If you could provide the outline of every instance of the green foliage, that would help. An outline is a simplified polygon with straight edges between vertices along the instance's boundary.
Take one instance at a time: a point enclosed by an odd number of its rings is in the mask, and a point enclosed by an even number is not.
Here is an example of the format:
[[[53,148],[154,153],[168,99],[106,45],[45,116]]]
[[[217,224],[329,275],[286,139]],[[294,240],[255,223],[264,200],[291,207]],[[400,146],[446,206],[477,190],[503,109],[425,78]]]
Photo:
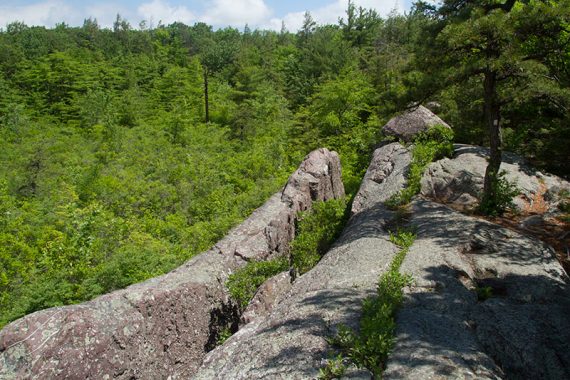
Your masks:
[[[13,22],[0,32],[0,258],[0,326],[20,316],[45,307],[79,302],[168,271],[210,246],[284,184],[286,178],[310,150],[325,146],[340,153],[347,195],[355,194],[379,138],[379,127],[411,101],[422,99],[438,100],[443,117],[454,126],[459,142],[487,144],[482,114],[484,89],[478,76],[470,76],[470,69],[480,69],[486,45],[479,32],[485,32],[502,46],[510,46],[491,62],[497,71],[517,74],[501,81],[498,91],[506,146],[559,173],[567,173],[570,71],[567,58],[569,6],[567,1],[517,3],[506,19],[498,8],[486,15],[475,12],[481,4],[459,3],[465,13],[455,14],[448,0],[440,7],[417,3],[408,15],[392,14],[381,20],[375,12],[349,4],[345,18],[337,25],[317,25],[308,13],[300,33],[219,29],[200,23],[190,26],[178,23],[150,28],[142,22],[138,31],[119,16],[111,29],[102,28],[90,18],[80,28],[60,24],[52,30]],[[418,190],[424,163],[449,153],[449,137],[427,136],[415,147],[409,186],[394,203],[406,203]],[[302,273],[320,258],[323,242],[335,234],[334,227],[318,228],[297,241],[296,261]],[[210,123],[205,125],[204,80],[208,80]],[[321,219],[336,219],[341,212],[331,212]]]
[[[226,340],[230,338],[233,334],[231,330],[231,327],[225,327],[220,331],[218,333],[217,339],[216,341],[216,345],[219,346],[224,344]]]
[[[532,159],[534,165],[539,165],[561,174],[567,174],[566,156],[570,136],[567,124],[570,116],[568,105],[569,78],[568,61],[563,53],[568,50],[568,25],[570,21],[570,4],[566,1],[555,2],[541,1],[491,3],[483,1],[461,2],[450,0],[435,8],[424,8],[418,14],[427,21],[422,32],[423,43],[417,46],[413,67],[419,78],[410,89],[412,99],[438,98],[444,119],[456,127],[457,139],[462,142],[483,145],[490,143],[489,132],[497,119],[496,130],[503,129],[504,147]],[[484,115],[492,110],[495,116]],[[485,92],[485,78],[489,86]],[[498,79],[491,87],[492,78]]]
[[[299,274],[305,273],[314,267],[326,252],[341,232],[347,220],[347,207],[346,198],[336,200],[332,199],[325,202],[315,202],[311,210],[300,213],[296,237],[291,244],[291,253],[292,265]]]
[[[375,379],[380,379],[389,353],[394,346],[395,315],[403,300],[403,288],[411,283],[410,276],[399,273],[400,267],[415,238],[415,234],[408,231],[401,231],[396,234],[391,234],[390,239],[402,248],[395,256],[388,271],[380,277],[377,289],[377,295],[364,300],[360,322],[359,331],[355,332],[347,326],[339,326],[337,335],[330,340],[331,344],[339,349],[344,356],[360,368],[365,368],[372,372]]]
[[[412,245],[415,240],[416,236],[414,232],[406,230],[398,229],[399,230],[395,233],[390,232],[390,241],[399,247],[403,249],[408,249]]]
[[[482,287],[477,287],[476,290],[478,300],[482,302],[492,297],[493,295],[493,288],[489,286],[484,286]]]
[[[341,354],[335,357],[327,360],[326,365],[319,369],[319,373],[318,380],[326,380],[339,379],[343,376],[346,371],[346,367],[344,363],[344,359]]]
[[[291,259],[293,267],[302,275],[316,265],[340,233],[346,221],[346,199],[333,200],[322,202],[315,202],[310,210],[298,214],[298,229],[296,238],[291,243]],[[232,297],[242,309],[246,307],[259,287],[269,278],[279,273],[289,269],[289,264],[285,256],[273,260],[263,261],[252,261],[229,276],[226,285]]]
[[[246,265],[230,275],[226,283],[226,285],[232,297],[243,310],[246,307],[253,297],[258,288],[268,279],[273,276],[288,269],[289,265],[285,257],[281,257],[273,260],[263,261],[250,261]]]
[[[520,194],[520,190],[516,185],[505,178],[506,171],[501,171],[497,176],[496,181],[494,181],[492,194],[495,196],[491,197],[488,197],[484,195],[479,206],[479,209],[483,214],[491,216],[503,215],[508,209],[514,209],[515,206],[513,202],[514,197]]]
[[[386,203],[389,207],[397,207],[409,203],[412,197],[418,193],[421,189],[421,178],[428,165],[435,160],[445,157],[450,157],[453,153],[453,131],[441,125],[437,125],[417,135],[414,140],[414,144],[412,148],[412,160],[408,175],[406,188],[402,190],[390,198]]]

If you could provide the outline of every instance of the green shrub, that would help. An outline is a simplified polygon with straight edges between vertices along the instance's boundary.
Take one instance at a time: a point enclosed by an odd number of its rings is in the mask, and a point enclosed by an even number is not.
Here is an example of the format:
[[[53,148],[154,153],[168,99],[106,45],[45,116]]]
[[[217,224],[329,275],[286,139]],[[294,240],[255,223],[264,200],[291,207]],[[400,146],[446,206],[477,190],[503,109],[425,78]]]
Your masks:
[[[414,143],[435,143],[437,146],[435,159],[440,159],[445,157],[449,157],[453,155],[453,143],[454,135],[453,130],[442,125],[438,124],[430,128],[426,131],[418,133],[418,134],[414,139]]]
[[[493,295],[493,288],[489,286],[485,286],[481,287],[476,287],[476,291],[478,300],[480,301],[484,301],[492,297]]]
[[[346,211],[347,207],[346,199],[329,200],[324,202],[315,202],[311,210],[301,213],[297,227],[297,235],[291,244],[291,254],[293,267],[301,274],[305,273],[315,266],[341,232],[346,222],[348,216]]]
[[[232,297],[243,310],[246,307],[253,297],[258,288],[268,279],[273,276],[288,269],[288,263],[286,257],[281,257],[276,259],[267,261],[253,261],[248,263],[229,276],[226,285]]]
[[[412,150],[412,160],[408,175],[406,188],[402,190],[390,198],[385,204],[389,207],[397,207],[409,203],[412,197],[421,191],[421,179],[424,172],[428,165],[435,160],[453,155],[453,131],[441,125],[436,125],[428,130],[417,135],[414,140],[414,144]]]
[[[404,249],[410,248],[415,240],[416,236],[413,231],[402,229],[397,229],[399,230],[395,233],[390,232],[390,241],[401,248]]]
[[[225,343],[226,340],[230,338],[233,334],[230,327],[224,327],[218,334],[216,341],[216,345],[219,346]]]
[[[333,200],[322,202],[315,202],[311,210],[300,213],[296,237],[291,244],[291,256],[293,267],[301,274],[309,270],[317,263],[340,233],[346,220],[345,214],[346,206],[346,199]],[[242,309],[246,307],[253,297],[258,288],[269,278],[281,272],[289,269],[289,264],[286,257],[281,257],[274,260],[264,261],[252,261],[229,276],[226,285],[232,297]]]
[[[346,368],[342,355],[339,355],[331,359],[327,360],[327,364],[319,370],[319,374],[318,379],[321,380],[330,380],[340,378],[345,374]]]
[[[400,274],[399,269],[407,253],[415,238],[414,233],[403,231],[391,236],[391,240],[402,248],[395,257],[392,262],[389,270],[380,277],[377,289],[377,296],[368,298],[364,300],[359,332],[357,333],[348,327],[341,325],[336,336],[329,342],[340,349],[342,354],[360,368],[366,368],[373,373],[374,378],[380,378],[389,353],[394,346],[395,315],[403,300],[403,288],[411,283],[411,276]]]
[[[495,216],[502,215],[509,209],[514,209],[515,206],[513,202],[514,197],[521,193],[515,184],[505,179],[506,171],[503,170],[498,173],[496,180],[492,185],[494,190],[491,192],[495,195],[490,197],[484,194],[480,204],[479,209],[484,215]]]

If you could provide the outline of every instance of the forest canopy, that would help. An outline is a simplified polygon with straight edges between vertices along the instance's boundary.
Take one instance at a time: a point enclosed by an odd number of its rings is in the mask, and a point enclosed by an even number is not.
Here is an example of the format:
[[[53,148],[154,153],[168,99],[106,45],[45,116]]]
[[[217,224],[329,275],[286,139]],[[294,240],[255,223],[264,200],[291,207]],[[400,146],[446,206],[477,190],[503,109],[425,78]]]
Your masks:
[[[86,19],[80,28],[62,23],[51,29],[14,22],[0,32],[0,325],[42,308],[79,302],[169,271],[194,255],[205,250],[278,190],[309,150],[324,146],[340,152],[347,192],[355,192],[375,145],[381,140],[380,127],[396,113],[418,104],[430,102],[454,129],[457,142],[489,146],[490,138],[486,117],[486,74],[494,72],[496,83],[493,104],[498,107],[504,149],[520,153],[537,166],[562,176],[569,176],[570,114],[570,1],[444,1],[439,7],[418,1],[407,15],[394,13],[382,19],[374,10],[358,8],[349,2],[346,14],[336,25],[317,25],[308,12],[298,33],[228,28],[215,30],[202,22],[191,26],[180,23],[136,28],[118,15],[112,29],[101,28],[94,19]]]

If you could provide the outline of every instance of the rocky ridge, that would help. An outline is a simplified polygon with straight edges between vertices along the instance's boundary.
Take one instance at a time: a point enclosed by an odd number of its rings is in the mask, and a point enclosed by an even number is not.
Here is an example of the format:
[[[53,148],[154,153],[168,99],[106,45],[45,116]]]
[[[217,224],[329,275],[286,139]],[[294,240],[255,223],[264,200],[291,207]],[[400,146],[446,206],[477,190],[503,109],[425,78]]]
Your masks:
[[[362,300],[375,294],[378,277],[386,271],[399,249],[390,241],[389,230],[404,223],[418,234],[399,271],[412,275],[413,283],[405,289],[405,300],[397,316],[396,343],[387,362],[384,379],[449,378],[540,378],[551,379],[570,378],[570,359],[565,353],[570,339],[567,318],[570,313],[570,280],[557,260],[551,247],[535,238],[475,216],[463,214],[456,209],[473,208],[481,193],[487,149],[456,144],[454,157],[433,162],[423,175],[421,194],[413,199],[404,215],[385,206],[384,202],[405,187],[412,155],[409,148],[393,142],[377,149],[352,205],[352,215],[342,235],[320,262],[310,271],[291,282],[286,271],[264,283],[241,318],[242,327],[222,345],[210,351],[218,326],[229,321],[237,326],[237,313],[223,285],[228,273],[249,260],[269,258],[285,253],[294,232],[292,221],[296,212],[304,209],[314,200],[341,195],[343,185],[330,179],[341,176],[337,158],[329,160],[327,151],[312,152],[319,157],[305,160],[281,194],[277,194],[209,252],[204,253],[168,275],[129,288],[81,305],[61,309],[74,311],[62,319],[57,308],[39,312],[14,323],[0,333],[0,373],[38,378],[38,369],[49,377],[96,377],[103,372],[94,355],[102,352],[114,372],[109,378],[135,378],[260,379],[297,379],[318,378],[320,369],[335,352],[328,342],[341,324],[358,329]],[[555,217],[564,191],[570,190],[569,182],[534,170],[518,157],[506,153],[503,168],[522,193],[516,203],[520,212],[533,212],[542,217]],[[431,112],[423,108],[411,118],[405,114],[388,123],[422,131],[439,122]],[[85,360],[96,370],[78,375],[69,360],[61,365],[56,361],[75,351],[65,352],[64,344],[83,348],[90,357],[69,355],[72,361]],[[96,330],[89,334],[93,302],[106,317],[112,331]],[[104,351],[107,344],[121,345],[121,332],[144,337],[130,340],[121,350]],[[370,379],[368,370],[349,367],[343,378]],[[128,325],[120,325],[108,313],[118,313],[119,320],[133,316]],[[195,327],[208,334],[194,334],[190,331]],[[187,309],[204,307],[202,314]],[[132,306],[138,313],[122,312]],[[50,316],[60,321],[54,328]],[[101,341],[111,335],[113,342]],[[80,315],[81,306],[89,311]],[[118,365],[111,358],[125,361]],[[121,298],[130,300],[125,307]],[[66,329],[63,335],[55,328]],[[164,345],[165,337],[173,342]]]
[[[312,202],[344,196],[338,155],[325,149],[319,149],[309,154],[290,178],[284,189],[272,197],[210,250],[193,258],[182,266],[167,274],[100,297],[83,304],[48,309],[31,314],[6,326],[0,333],[0,379],[38,379],[59,378],[82,379],[92,378],[111,379],[130,379],[187,378],[195,372],[207,351],[214,347],[220,329],[229,326],[236,329],[239,317],[237,308],[230,299],[224,283],[230,273],[250,260],[266,259],[287,253],[289,243],[294,236],[294,222],[297,212],[309,208]]]
[[[570,337],[566,321],[570,311],[570,280],[557,260],[551,247],[539,240],[479,218],[463,214],[439,202],[471,201],[473,206],[482,191],[482,181],[470,181],[458,188],[467,178],[477,178],[485,171],[485,148],[457,145],[454,158],[433,163],[422,178],[422,196],[413,199],[406,217],[407,226],[416,229],[417,237],[401,266],[401,272],[411,274],[414,280],[405,290],[405,301],[397,316],[396,344],[388,360],[384,377],[389,379],[446,378],[534,378],[557,379],[570,377],[570,360],[564,353]],[[253,319],[225,343],[208,354],[195,378],[257,379],[266,378],[298,379],[315,378],[334,350],[327,342],[341,323],[357,329],[363,298],[374,294],[379,275],[385,272],[398,249],[390,242],[388,231],[400,216],[384,206],[384,202],[405,186],[411,156],[408,148],[394,142],[377,149],[353,204],[353,215],[338,241],[315,268],[282,289],[283,293],[267,302],[274,302],[271,311],[261,318]],[[507,178],[516,183],[523,193],[517,202],[520,209],[532,202],[540,203],[542,212],[556,213],[560,190],[570,189],[570,185],[559,178],[534,171],[515,155],[506,154]],[[350,367],[342,378],[370,379],[371,375],[367,370]],[[459,193],[457,198],[440,198],[447,191],[451,194]],[[475,156],[466,163],[467,153]],[[447,168],[463,168],[453,172]]]

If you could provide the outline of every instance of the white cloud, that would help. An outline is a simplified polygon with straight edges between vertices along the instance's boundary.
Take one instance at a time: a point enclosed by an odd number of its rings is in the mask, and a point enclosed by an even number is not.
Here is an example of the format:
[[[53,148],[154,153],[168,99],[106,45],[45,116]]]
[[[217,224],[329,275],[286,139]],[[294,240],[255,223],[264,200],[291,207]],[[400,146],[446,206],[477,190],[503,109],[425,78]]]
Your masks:
[[[283,21],[289,31],[296,32],[302,25],[305,10],[287,13],[281,17],[276,17],[264,0],[201,0],[206,4],[199,10],[196,2],[187,2],[193,6],[171,5],[172,0],[146,0],[135,9],[129,9],[117,1],[109,0],[81,5],[71,0],[40,0],[36,4],[21,5],[0,5],[0,27],[14,21],[22,21],[28,25],[37,25],[52,26],[62,21],[74,26],[81,26],[84,19],[89,17],[96,18],[101,27],[111,27],[118,13],[135,27],[142,19],[155,26],[160,21],[164,24],[180,21],[190,25],[200,20],[216,27],[232,26],[240,28],[247,23],[252,28],[280,30]],[[330,0],[330,3],[320,7],[308,9],[315,21],[319,24],[337,23],[340,17],[344,17],[348,0]],[[404,9],[404,0],[353,0],[356,6],[377,10],[380,15],[385,16],[395,8],[402,13]]]
[[[138,21],[131,18],[131,14],[128,9],[124,8],[112,3],[98,3],[93,5],[88,6],[85,8],[86,14],[85,18],[93,18],[97,20],[99,26],[105,28],[112,28],[114,22],[115,22],[117,14],[120,14],[122,18],[130,22],[133,27],[132,23]]]
[[[210,4],[206,7],[206,11],[200,18],[201,21],[218,26],[229,25],[238,27],[243,26],[247,23],[251,26],[258,26],[266,23],[272,13],[263,0],[212,0]]]
[[[9,23],[16,21],[21,21],[28,25],[39,25],[52,26],[63,21],[70,24],[74,24],[82,19],[78,13],[70,6],[63,1],[57,0],[48,0],[30,5],[14,6],[4,6],[0,5],[0,26],[5,26]]]
[[[319,24],[336,24],[340,18],[346,17],[347,0],[337,0],[324,6],[317,8],[308,10],[315,21]],[[354,0],[353,3],[358,7],[362,7],[368,9],[375,9],[381,16],[385,16],[394,10],[402,14],[405,8],[402,0],[389,1],[383,0]],[[281,24],[283,20],[286,27],[289,31],[295,32],[301,28],[303,21],[305,12],[293,12],[287,14],[281,18],[273,18],[267,23],[262,26],[269,29],[278,30],[281,28]]]
[[[196,17],[186,6],[172,6],[162,0],[153,0],[152,2],[144,3],[139,6],[137,10],[138,15],[144,20],[158,23],[159,21],[167,25],[174,22],[182,22],[188,24],[192,24],[196,21]]]

